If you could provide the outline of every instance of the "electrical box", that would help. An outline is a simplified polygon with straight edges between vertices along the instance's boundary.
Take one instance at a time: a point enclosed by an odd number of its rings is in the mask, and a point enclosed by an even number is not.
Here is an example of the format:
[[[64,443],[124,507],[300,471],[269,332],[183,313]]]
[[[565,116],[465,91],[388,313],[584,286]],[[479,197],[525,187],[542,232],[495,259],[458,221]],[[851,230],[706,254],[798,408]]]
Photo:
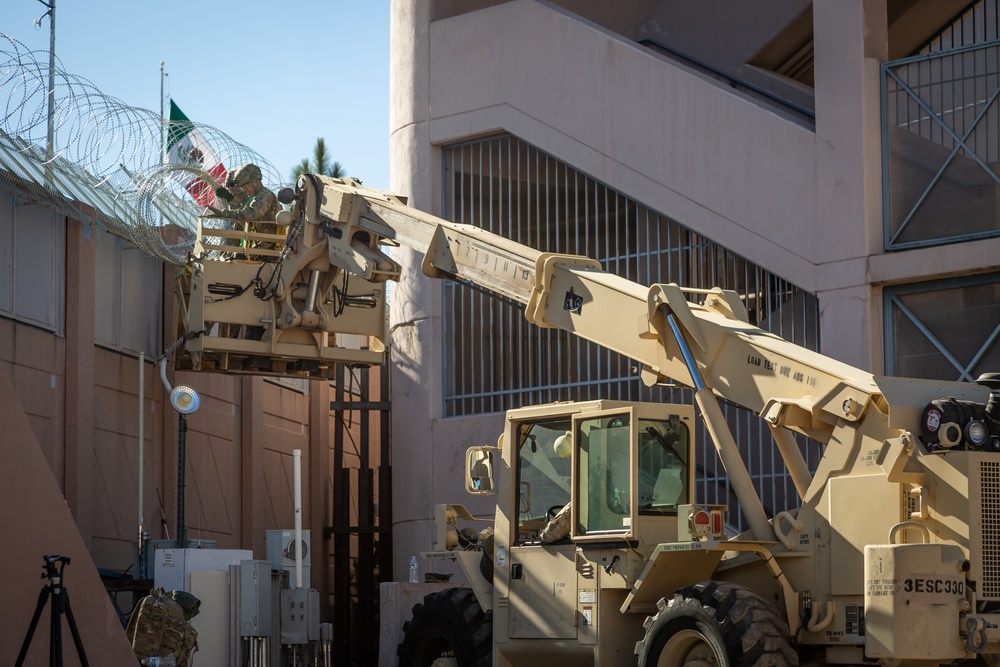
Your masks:
[[[250,567],[256,569],[257,586],[269,587],[270,608],[264,609],[264,596],[258,589],[251,594],[258,599],[253,605],[260,608],[257,613],[266,615],[270,620],[262,620],[259,615],[256,621],[258,631],[265,628],[265,624],[269,624],[270,633],[262,636],[250,635],[244,636],[242,632],[241,613],[243,602],[241,571],[245,568],[240,564],[230,566],[230,581],[232,581],[230,601],[230,616],[233,620],[231,632],[229,632],[232,659],[229,665],[236,666],[248,664],[251,655],[259,664],[281,665],[282,645],[280,639],[281,611],[280,607],[281,591],[288,586],[288,573],[283,570],[274,569],[269,561],[259,561],[253,560],[241,562],[250,563]],[[269,573],[269,578],[261,581],[261,577],[265,571]]]
[[[139,578],[146,579],[153,578],[155,566],[155,554],[157,550],[167,548],[174,549],[179,548],[178,540],[146,540],[143,544],[143,549],[140,561],[137,543],[133,543],[134,551],[134,566],[139,574]],[[205,539],[189,539],[187,548],[194,549],[216,549],[216,541]]]
[[[270,636],[272,632],[272,565],[269,561],[253,560],[240,561],[239,574],[239,584],[240,588],[238,626],[241,637],[257,637]]]
[[[199,612],[191,619],[191,623],[198,636],[198,665],[230,665],[231,649],[230,635],[234,632],[229,603],[234,585],[239,585],[231,580],[229,571],[189,572],[189,592],[201,601]]]
[[[154,585],[167,591],[176,590],[190,591],[189,575],[193,572],[228,571],[230,565],[237,564],[243,560],[251,560],[253,555],[251,550],[189,549],[156,549],[155,556]]]
[[[296,550],[294,530],[267,530],[266,535],[266,557],[276,569],[288,570],[291,586],[295,587],[295,574],[294,570]],[[302,542],[299,546],[302,552],[302,585],[304,589],[310,589],[310,561],[311,555],[310,530],[302,530]]]
[[[300,589],[286,589],[281,591],[281,644],[305,644],[318,641],[320,637],[319,608],[319,591],[302,588]]]

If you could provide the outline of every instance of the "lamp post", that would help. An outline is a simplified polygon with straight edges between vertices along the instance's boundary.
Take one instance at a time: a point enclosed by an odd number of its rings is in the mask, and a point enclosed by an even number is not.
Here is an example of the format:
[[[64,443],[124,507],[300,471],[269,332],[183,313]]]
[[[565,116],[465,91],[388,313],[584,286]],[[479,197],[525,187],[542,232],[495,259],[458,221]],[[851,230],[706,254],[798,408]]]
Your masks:
[[[178,547],[184,549],[188,547],[187,531],[185,521],[185,491],[186,469],[186,440],[187,426],[186,415],[194,413],[200,406],[200,397],[195,389],[186,385],[178,385],[171,390],[170,395],[171,406],[178,412],[179,418],[178,443],[178,489],[177,512],[177,535]]]

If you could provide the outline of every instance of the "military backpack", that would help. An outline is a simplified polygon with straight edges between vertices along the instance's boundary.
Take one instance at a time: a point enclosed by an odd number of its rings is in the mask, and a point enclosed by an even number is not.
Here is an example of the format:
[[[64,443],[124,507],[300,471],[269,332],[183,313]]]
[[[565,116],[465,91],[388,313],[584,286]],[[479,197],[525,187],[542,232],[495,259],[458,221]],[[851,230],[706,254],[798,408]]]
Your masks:
[[[169,594],[163,588],[152,590],[137,606],[130,619],[127,630],[127,635],[137,659],[141,662],[145,658],[155,656],[175,656],[177,667],[187,667],[190,655],[197,650],[197,633],[190,622],[184,608]]]

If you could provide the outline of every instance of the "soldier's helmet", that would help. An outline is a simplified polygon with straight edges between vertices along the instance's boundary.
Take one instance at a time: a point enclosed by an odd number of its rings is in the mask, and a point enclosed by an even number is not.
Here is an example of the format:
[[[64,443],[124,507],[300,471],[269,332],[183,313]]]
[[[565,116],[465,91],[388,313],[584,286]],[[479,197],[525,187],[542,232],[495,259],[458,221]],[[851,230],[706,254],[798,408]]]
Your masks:
[[[234,186],[241,187],[246,186],[262,178],[262,174],[260,169],[256,164],[248,163],[237,168],[228,175],[227,182],[227,186]]]

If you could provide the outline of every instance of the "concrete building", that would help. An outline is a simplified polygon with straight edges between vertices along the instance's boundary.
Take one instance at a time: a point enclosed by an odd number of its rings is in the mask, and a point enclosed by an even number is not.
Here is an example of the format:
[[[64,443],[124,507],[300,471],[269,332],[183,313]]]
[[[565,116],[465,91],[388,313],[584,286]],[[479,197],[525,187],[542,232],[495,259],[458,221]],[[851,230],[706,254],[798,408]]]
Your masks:
[[[754,4],[720,0],[574,0],[392,0],[392,188],[421,210],[490,229],[540,249],[589,255],[631,280],[740,290],[756,323],[833,357],[881,373],[968,380],[997,368],[1000,157],[998,0],[778,0]],[[48,468],[54,477],[41,504],[21,513],[22,486],[4,484],[10,539],[3,621],[19,633],[38,591],[38,556],[70,549],[108,570],[130,567],[140,499],[153,538],[167,537],[177,524],[177,425],[151,362],[173,338],[172,271],[101,229],[108,220],[10,172],[6,161],[0,177],[0,369],[12,382],[0,384],[7,405],[19,401],[27,415],[6,444],[5,471]],[[469,499],[462,484],[465,447],[496,442],[505,409],[540,402],[593,398],[664,399],[673,392],[643,388],[630,361],[562,335],[529,329],[517,308],[460,286],[420,278],[420,256],[401,250],[406,279],[392,290],[393,572],[403,580],[411,556],[432,547],[434,504],[459,501],[486,513],[492,499]],[[263,555],[264,530],[291,524],[291,450],[303,449],[308,463],[305,522],[330,548],[313,550],[312,570],[349,588],[373,590],[374,571],[358,582],[330,556],[339,538],[348,559],[373,560],[372,535],[388,514],[350,499],[387,495],[388,479],[369,472],[378,464],[337,439],[338,388],[363,396],[354,383],[292,383],[179,373],[170,378],[202,388],[203,409],[188,421],[188,535]],[[752,472],[769,510],[791,501],[786,476],[757,428],[734,413],[751,446]],[[726,476],[703,450],[699,497],[730,500]],[[343,643],[374,615],[370,598],[352,620],[336,619]],[[145,491],[140,495],[137,455],[140,438],[146,445]],[[20,457],[18,448],[28,430],[39,451]],[[53,532],[37,517],[61,510]],[[363,435],[360,416],[340,430]],[[114,623],[95,623],[112,643]],[[2,644],[0,656],[9,662],[17,646]],[[81,539],[55,539],[76,525]]]
[[[968,380],[998,367],[998,260],[1000,256],[997,1],[785,0],[762,3],[631,0],[624,2],[394,0],[392,7],[391,186],[417,207],[458,222],[475,223],[545,251],[587,254],[630,280],[737,288],[759,325],[874,373]],[[395,475],[393,518],[397,579],[412,554],[431,548],[434,504],[461,501],[484,513],[491,505],[471,500],[462,489],[463,452],[466,446],[494,443],[502,428],[502,410],[531,403],[595,397],[646,397],[629,362],[564,337],[528,331],[517,309],[464,288],[420,278],[419,257],[400,251],[407,279],[393,295],[393,447]],[[754,478],[771,510],[788,501],[783,468],[772,468],[762,442]],[[726,494],[711,454],[702,456],[704,493]]]

